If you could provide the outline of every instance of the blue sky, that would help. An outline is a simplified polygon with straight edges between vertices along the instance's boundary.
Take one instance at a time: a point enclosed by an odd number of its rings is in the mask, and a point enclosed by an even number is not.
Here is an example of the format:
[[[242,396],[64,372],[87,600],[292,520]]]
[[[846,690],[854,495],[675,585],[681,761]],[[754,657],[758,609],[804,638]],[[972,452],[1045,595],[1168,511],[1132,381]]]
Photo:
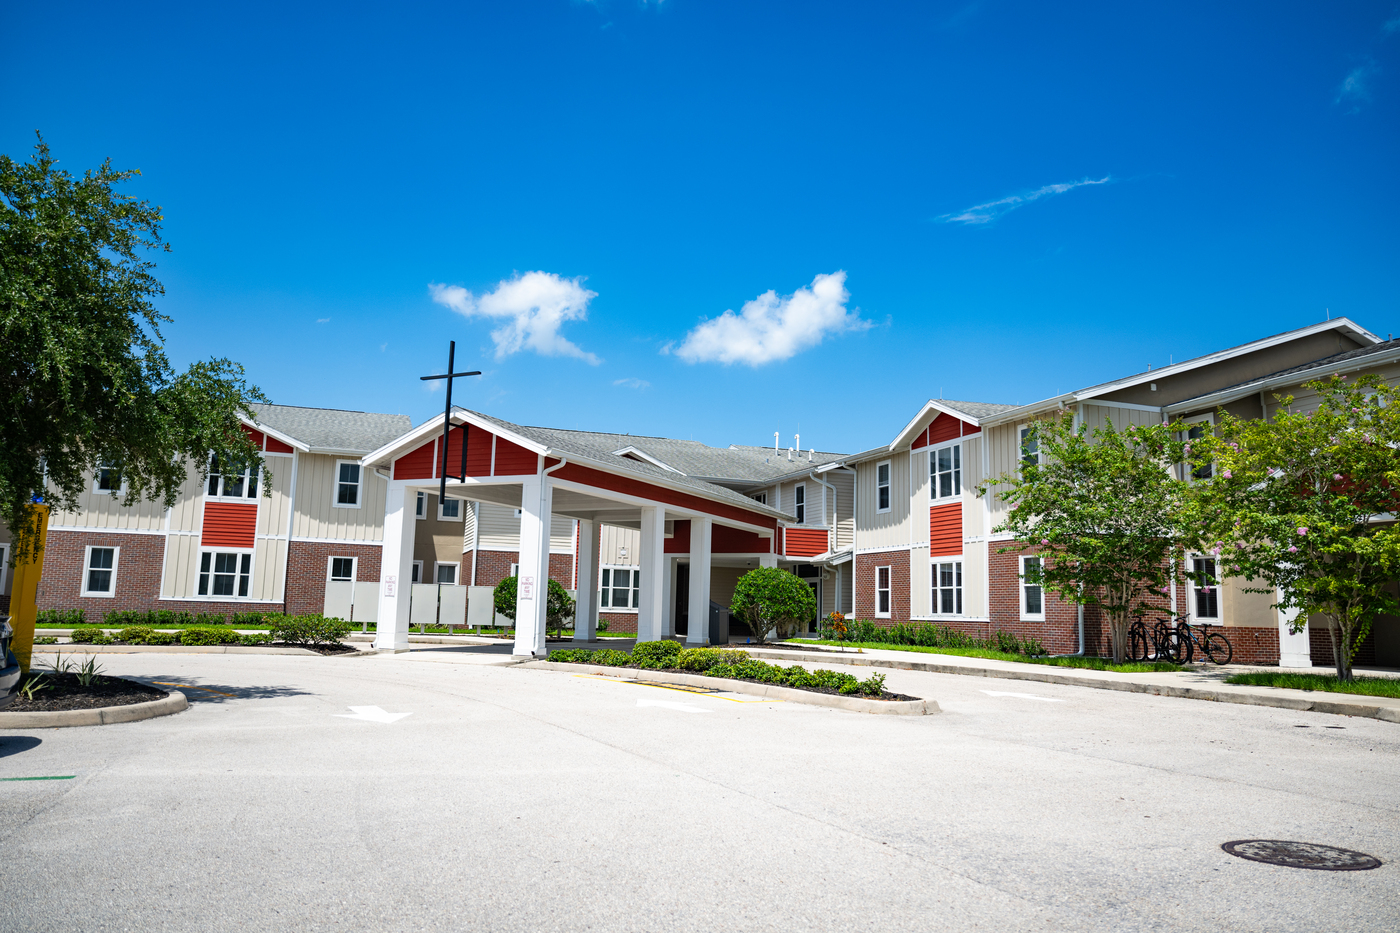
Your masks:
[[[416,377],[444,370],[448,338],[458,341],[459,364],[486,372],[457,391],[460,402],[523,423],[759,444],[801,433],[803,447],[851,451],[886,442],[929,396],[1020,403],[1342,314],[1382,334],[1400,329],[1400,2],[1255,4],[883,3],[521,0],[512,3],[155,5],[7,4],[0,11],[0,152],[23,157],[39,128],[68,169],[88,168],[107,156],[144,174],[129,190],[163,206],[172,253],[159,258],[171,358],[233,357],[276,402],[433,416],[443,400]]]

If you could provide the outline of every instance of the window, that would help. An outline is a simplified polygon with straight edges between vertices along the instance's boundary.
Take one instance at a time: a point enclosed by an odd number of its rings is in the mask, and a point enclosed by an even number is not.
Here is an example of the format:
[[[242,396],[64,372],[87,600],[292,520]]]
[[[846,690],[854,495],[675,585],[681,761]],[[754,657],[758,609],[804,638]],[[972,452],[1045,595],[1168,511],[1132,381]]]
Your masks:
[[[1217,566],[1214,558],[1194,557],[1192,561],[1192,569],[1202,577],[1191,585],[1194,598],[1194,615],[1199,620],[1220,620],[1219,595],[1217,581]]]
[[[1019,430],[1021,464],[1023,469],[1040,465],[1041,461],[1038,442],[1038,438],[1034,435],[1034,425],[1022,425]]]
[[[329,579],[333,581],[349,582],[355,580],[355,557],[330,557],[329,562]]]
[[[359,508],[361,503],[360,490],[361,468],[358,462],[350,461],[337,461],[337,488],[334,506],[345,508]]]
[[[248,597],[251,570],[251,552],[215,552],[205,551],[201,556],[198,595],[218,597]]]
[[[1190,478],[1197,480],[1207,480],[1212,478],[1214,474],[1214,463],[1199,456],[1193,456],[1188,453],[1188,463],[1192,465],[1190,471]],[[1211,416],[1207,415],[1190,426],[1186,433],[1186,441],[1189,448],[1191,442],[1207,437],[1213,427],[1213,420]]]
[[[94,479],[93,492],[100,494],[110,494],[120,492],[123,482],[119,467],[110,463],[103,463],[98,466],[94,473]]]
[[[519,574],[519,564],[517,563],[510,564],[510,569],[509,576],[518,578]]]
[[[891,568],[888,566],[876,567],[876,618],[889,618],[891,613]]]
[[[805,524],[805,484],[798,484],[795,488],[795,512],[797,524]]]
[[[888,460],[876,465],[876,497],[877,512],[888,512],[891,507],[891,493],[890,489],[891,473],[891,464]]]
[[[440,584],[455,585],[457,581],[458,564],[454,563],[444,563],[440,562],[436,564],[436,583]]]
[[[414,583],[420,583],[422,579],[422,575],[423,561],[412,561],[411,582]]]
[[[416,496],[416,502],[415,513],[417,519],[425,519],[425,505],[426,493],[419,491]]]
[[[767,492],[753,494],[751,498],[758,503],[766,505],[767,503]]]
[[[119,547],[98,547],[90,546],[86,548],[82,595],[89,596],[112,597],[114,593]]]
[[[460,521],[462,517],[461,514],[461,500],[448,498],[441,501],[438,508],[438,519],[448,521]]]
[[[640,568],[610,566],[602,569],[600,575],[600,608],[635,609],[640,607]]]
[[[963,614],[962,591],[962,561],[934,561],[933,607],[936,613],[948,615],[959,615]]]
[[[258,495],[258,471],[247,464],[221,458],[214,454],[211,458],[207,487],[208,497],[225,498],[254,499]]]
[[[952,497],[961,495],[961,444],[954,444],[934,451],[930,457],[931,487],[932,498],[938,499]]]
[[[1029,621],[1043,621],[1045,617],[1043,587],[1041,582],[1042,558],[1038,556],[1022,556],[1020,560],[1021,568],[1021,619]]]

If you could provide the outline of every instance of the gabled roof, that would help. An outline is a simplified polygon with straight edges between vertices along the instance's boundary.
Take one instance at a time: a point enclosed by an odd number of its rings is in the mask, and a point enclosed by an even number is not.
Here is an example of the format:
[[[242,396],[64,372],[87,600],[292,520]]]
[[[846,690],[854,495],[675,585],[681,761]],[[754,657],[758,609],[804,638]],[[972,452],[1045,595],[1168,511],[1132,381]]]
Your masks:
[[[910,420],[890,444],[887,449],[892,451],[910,441],[926,417],[932,412],[945,413],[955,418],[980,426],[982,420],[1018,407],[1008,404],[945,400],[941,399],[928,401],[914,418]]]
[[[402,435],[412,427],[409,416],[401,415],[254,403],[253,408],[257,415],[256,426],[266,428],[269,432],[312,452],[329,453],[363,454],[374,450]]]
[[[1273,388],[1303,382],[1338,372],[1354,370],[1400,360],[1400,340],[1388,340],[1372,346],[1359,348],[1283,370],[1169,405],[1163,409],[1168,412],[1186,412],[1216,405]]]

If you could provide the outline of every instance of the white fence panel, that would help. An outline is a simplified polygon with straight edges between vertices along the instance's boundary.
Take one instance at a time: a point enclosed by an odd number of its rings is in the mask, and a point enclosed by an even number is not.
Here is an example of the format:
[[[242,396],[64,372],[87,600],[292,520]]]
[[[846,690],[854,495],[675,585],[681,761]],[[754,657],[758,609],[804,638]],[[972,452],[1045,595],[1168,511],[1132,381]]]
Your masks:
[[[468,587],[453,585],[443,585],[440,589],[439,600],[440,610],[439,624],[451,627],[466,625],[466,621],[468,601]]]
[[[438,600],[438,584],[411,584],[410,626],[428,626],[437,624]]]
[[[354,584],[349,581],[327,581],[323,609],[323,615],[329,618],[339,618],[347,621],[351,619],[352,607],[354,592]]]
[[[370,581],[364,581],[354,583],[354,621],[365,625],[372,624],[377,624],[377,618],[380,590],[380,583]]]

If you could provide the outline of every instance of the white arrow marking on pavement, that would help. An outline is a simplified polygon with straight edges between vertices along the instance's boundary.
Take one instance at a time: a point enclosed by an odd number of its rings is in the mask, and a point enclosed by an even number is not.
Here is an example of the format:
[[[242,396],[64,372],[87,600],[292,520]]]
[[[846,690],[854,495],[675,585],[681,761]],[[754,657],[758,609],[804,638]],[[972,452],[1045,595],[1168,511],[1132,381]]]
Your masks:
[[[391,723],[413,714],[411,713],[388,713],[379,707],[375,706],[350,706],[351,714],[332,714],[338,717],[384,723]]]
[[[670,709],[688,713],[709,713],[713,711],[697,707],[682,703],[676,702],[653,700],[640,699],[636,702],[638,707],[658,707]]]
[[[994,697],[1009,697],[1034,700],[1038,700],[1048,702],[1063,702],[1063,700],[1058,698],[1049,698],[1025,693],[982,690],[983,693]]]

